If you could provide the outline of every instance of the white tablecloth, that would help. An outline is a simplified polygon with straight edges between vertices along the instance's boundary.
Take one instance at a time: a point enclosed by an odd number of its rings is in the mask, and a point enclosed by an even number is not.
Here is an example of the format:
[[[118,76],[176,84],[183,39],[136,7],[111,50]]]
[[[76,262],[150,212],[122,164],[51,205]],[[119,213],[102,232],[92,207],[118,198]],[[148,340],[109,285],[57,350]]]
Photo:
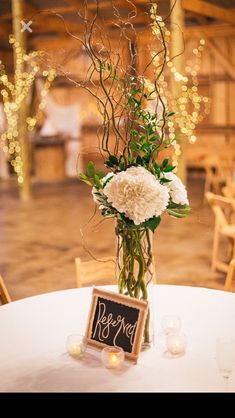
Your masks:
[[[75,360],[67,355],[65,347],[66,337],[74,333],[84,333],[91,297],[91,288],[75,289],[51,293],[25,299],[0,307],[0,391],[53,392],[115,392],[148,391],[155,392],[170,391],[185,392],[224,391],[226,386],[218,371],[215,358],[215,342],[217,337],[226,336],[235,337],[235,294],[193,287],[156,285],[154,289],[154,314],[155,344],[153,348],[141,353],[137,366],[126,362],[121,370],[108,370],[103,367],[100,358],[100,353],[91,349],[83,360]],[[165,356],[164,339],[161,335],[161,318],[167,314],[178,314],[182,321],[182,331],[187,335],[188,345],[185,355],[179,358],[169,358]],[[229,381],[229,391],[235,391],[235,370]]]

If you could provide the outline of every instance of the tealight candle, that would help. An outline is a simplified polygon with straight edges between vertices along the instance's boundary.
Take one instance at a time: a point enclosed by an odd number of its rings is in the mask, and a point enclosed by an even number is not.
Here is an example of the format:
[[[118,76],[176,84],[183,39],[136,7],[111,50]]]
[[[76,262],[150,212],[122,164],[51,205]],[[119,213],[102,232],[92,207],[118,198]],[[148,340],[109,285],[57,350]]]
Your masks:
[[[76,334],[74,334],[67,337],[67,350],[70,356],[77,358],[81,357],[84,353],[86,349],[87,341],[86,343],[86,338],[82,335]]]
[[[105,367],[111,369],[115,369],[119,368],[122,364],[124,359],[124,352],[122,348],[120,347],[115,347],[117,346],[109,347],[110,346],[106,347],[102,350],[101,358],[102,356],[102,361]]]
[[[177,333],[180,331],[181,325],[181,321],[178,315],[166,315],[164,316],[163,316],[161,324],[162,325],[162,329],[165,334]]]
[[[166,345],[169,352],[171,354],[174,356],[177,356],[183,354],[185,351],[187,344],[186,336],[182,333],[180,334],[172,334],[167,337],[166,341]]]
[[[75,357],[79,357],[81,354],[81,347],[79,343],[75,343],[73,344],[69,347],[69,351],[68,349],[70,355]]]

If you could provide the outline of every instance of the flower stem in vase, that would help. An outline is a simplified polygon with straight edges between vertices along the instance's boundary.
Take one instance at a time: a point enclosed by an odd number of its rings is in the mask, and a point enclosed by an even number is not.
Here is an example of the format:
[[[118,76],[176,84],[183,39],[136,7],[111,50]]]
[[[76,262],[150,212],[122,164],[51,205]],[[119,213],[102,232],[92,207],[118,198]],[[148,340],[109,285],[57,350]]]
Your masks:
[[[117,222],[116,233],[118,237],[118,259],[119,273],[118,282],[119,292],[128,296],[148,301],[148,286],[153,277],[153,268],[152,263],[153,259],[152,252],[152,232],[146,228],[130,227],[119,221]],[[144,339],[143,343],[145,346],[151,344],[150,325],[150,309],[149,309],[145,325],[144,334]]]

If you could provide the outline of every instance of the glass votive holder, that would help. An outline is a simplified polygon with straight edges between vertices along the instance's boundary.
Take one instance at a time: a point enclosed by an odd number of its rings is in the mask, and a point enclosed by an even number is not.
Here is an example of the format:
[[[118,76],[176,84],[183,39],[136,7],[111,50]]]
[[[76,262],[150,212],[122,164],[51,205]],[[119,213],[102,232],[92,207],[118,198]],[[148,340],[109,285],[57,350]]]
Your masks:
[[[175,315],[164,315],[162,319],[161,324],[163,332],[168,335],[174,333],[174,334],[179,333],[179,332],[181,328],[181,320],[179,316]]]
[[[185,335],[186,334],[180,333],[178,334],[171,334],[167,336],[166,340],[166,344],[168,351],[168,352],[170,355],[175,357],[183,355],[185,352],[187,344],[187,339]]]
[[[87,340],[85,336],[78,334],[72,334],[67,337],[66,345],[67,351],[69,355],[75,358],[79,358],[83,356],[86,350],[87,346]]]
[[[121,347],[113,346],[106,346],[108,347],[104,347],[101,353],[101,357],[103,365],[107,368],[110,369],[116,369],[120,368],[124,360],[124,352],[122,348]]]

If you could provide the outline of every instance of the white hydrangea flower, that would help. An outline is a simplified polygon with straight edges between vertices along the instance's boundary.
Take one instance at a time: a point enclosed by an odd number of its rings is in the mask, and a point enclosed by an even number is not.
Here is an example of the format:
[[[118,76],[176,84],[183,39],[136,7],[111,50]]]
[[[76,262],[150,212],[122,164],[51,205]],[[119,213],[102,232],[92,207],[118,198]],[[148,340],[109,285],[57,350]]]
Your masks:
[[[165,173],[165,178],[166,178],[172,181],[168,183],[165,183],[169,190],[171,199],[174,203],[182,205],[189,204],[187,193],[187,191],[184,185],[178,176],[171,172],[167,173]]]
[[[103,193],[107,196],[108,200],[117,211],[124,213],[126,217],[132,220],[136,226],[155,216],[159,216],[166,210],[169,199],[169,193],[168,188],[160,184],[159,180],[152,174],[143,167],[131,167],[126,170],[114,175],[104,188]]]

